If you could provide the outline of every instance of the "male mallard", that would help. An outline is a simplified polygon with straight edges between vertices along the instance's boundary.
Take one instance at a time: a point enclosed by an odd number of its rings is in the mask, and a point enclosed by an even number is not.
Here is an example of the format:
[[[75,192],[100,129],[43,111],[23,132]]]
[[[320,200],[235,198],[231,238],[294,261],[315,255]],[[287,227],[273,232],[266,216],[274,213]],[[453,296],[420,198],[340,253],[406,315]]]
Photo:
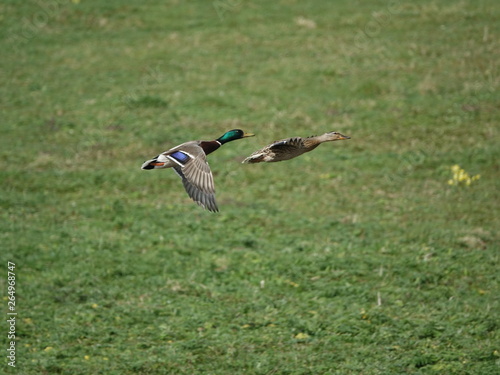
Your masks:
[[[291,159],[313,150],[323,142],[350,139],[350,137],[341,134],[337,132],[329,132],[322,135],[303,138],[304,137],[297,137],[289,138],[273,142],[273,143],[253,153],[242,162],[244,163],[276,162]]]
[[[211,141],[190,141],[177,146],[166,151],[152,159],[144,162],[141,168],[146,170],[155,169],[173,168],[176,173],[181,177],[184,187],[190,197],[199,205],[213,212],[217,212],[218,208],[215,199],[215,190],[213,178],[210,168],[206,159],[206,155],[210,154],[226,143],[235,140],[252,136],[255,134],[246,133],[239,129],[235,129],[227,132],[223,135],[215,140]]]

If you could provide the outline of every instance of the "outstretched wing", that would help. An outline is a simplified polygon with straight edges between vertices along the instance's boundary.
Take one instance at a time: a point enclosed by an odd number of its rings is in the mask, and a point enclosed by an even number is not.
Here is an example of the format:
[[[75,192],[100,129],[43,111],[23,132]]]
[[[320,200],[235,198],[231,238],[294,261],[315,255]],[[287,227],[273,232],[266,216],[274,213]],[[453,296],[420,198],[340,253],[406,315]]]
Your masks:
[[[270,150],[280,152],[293,152],[301,149],[305,146],[301,138],[287,138],[289,139],[279,140],[281,141],[276,141],[268,146]]]
[[[298,156],[309,150],[304,145],[302,138],[289,138],[273,142],[273,143],[253,153],[242,162],[245,163],[275,162],[277,162],[290,159]]]
[[[169,151],[165,156],[178,164],[173,168],[181,178],[185,189],[189,196],[197,203],[201,206],[213,212],[218,212],[218,209],[215,198],[215,187],[213,177],[204,152],[202,148],[196,143],[184,144]]]

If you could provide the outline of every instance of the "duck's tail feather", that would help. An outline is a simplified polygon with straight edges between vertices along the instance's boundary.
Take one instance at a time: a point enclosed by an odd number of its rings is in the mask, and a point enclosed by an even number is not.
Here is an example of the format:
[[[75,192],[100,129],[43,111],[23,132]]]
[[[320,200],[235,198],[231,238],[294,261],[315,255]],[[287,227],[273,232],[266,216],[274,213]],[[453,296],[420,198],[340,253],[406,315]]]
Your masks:
[[[160,169],[165,167],[166,161],[162,161],[158,160],[164,155],[159,155],[154,158],[143,163],[141,167],[141,169],[147,170],[154,169]]]

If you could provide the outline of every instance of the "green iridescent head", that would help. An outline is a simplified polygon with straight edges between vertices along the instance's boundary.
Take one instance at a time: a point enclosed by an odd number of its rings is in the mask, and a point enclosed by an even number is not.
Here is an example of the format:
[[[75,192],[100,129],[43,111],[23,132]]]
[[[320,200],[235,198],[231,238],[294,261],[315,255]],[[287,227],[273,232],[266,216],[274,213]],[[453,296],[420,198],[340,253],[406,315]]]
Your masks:
[[[243,131],[239,129],[234,129],[227,132],[219,138],[216,140],[218,141],[222,144],[235,140],[253,136],[255,135],[251,133],[246,133]]]

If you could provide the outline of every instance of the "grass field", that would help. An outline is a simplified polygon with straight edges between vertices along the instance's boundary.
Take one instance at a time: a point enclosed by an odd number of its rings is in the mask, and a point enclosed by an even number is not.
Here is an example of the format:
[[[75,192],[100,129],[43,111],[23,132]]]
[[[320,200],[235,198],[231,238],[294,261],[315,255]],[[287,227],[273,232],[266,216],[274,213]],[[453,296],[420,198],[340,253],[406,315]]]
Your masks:
[[[22,2],[7,0],[1,4],[0,110],[1,220],[2,360],[0,374],[304,374],[500,374],[500,163],[499,121],[500,6],[496,0],[430,1],[307,1],[287,0],[145,1],[135,6],[116,0],[46,0]],[[187,140],[214,139],[233,127],[257,134],[253,137],[229,143],[209,157],[216,184],[220,214],[206,212],[189,199],[174,171],[142,171],[141,162]],[[351,140],[325,144],[298,159],[276,164],[244,165],[239,163],[252,152],[275,139],[334,131],[351,136]],[[8,263],[15,263],[16,367],[8,365]],[[453,164],[480,178],[469,184],[450,185]]]

